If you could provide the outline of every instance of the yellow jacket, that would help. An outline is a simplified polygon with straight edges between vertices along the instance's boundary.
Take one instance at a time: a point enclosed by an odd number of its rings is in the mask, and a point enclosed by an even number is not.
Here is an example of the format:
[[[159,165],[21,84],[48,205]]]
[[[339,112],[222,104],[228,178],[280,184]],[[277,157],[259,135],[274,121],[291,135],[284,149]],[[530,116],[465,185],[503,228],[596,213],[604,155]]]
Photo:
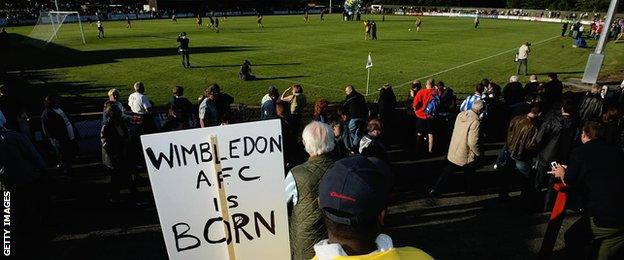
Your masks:
[[[349,256],[339,256],[332,259],[333,260],[407,260],[433,260],[433,257],[432,257],[423,251],[419,249],[411,247],[403,247],[401,248],[393,248],[389,250],[381,252],[374,252],[367,255]],[[311,260],[319,260],[316,256]]]

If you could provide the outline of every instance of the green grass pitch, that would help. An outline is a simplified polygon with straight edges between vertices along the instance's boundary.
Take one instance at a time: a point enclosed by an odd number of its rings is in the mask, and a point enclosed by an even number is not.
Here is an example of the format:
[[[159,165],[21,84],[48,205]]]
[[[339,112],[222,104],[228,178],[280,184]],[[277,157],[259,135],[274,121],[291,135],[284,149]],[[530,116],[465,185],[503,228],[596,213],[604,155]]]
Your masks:
[[[540,80],[545,80],[547,72],[559,72],[561,78],[581,77],[588,55],[593,50],[572,48],[572,39],[560,37],[560,24],[482,19],[481,26],[474,30],[472,19],[423,17],[422,31],[416,32],[413,17],[389,16],[382,22],[380,16],[365,15],[362,19],[376,19],[378,26],[378,41],[365,41],[362,22],[343,22],[340,15],[326,15],[323,23],[316,14],[307,23],[299,16],[265,16],[263,28],[258,28],[254,17],[231,17],[220,22],[221,32],[215,33],[206,28],[198,29],[194,19],[179,19],[177,24],[167,19],[133,21],[131,29],[125,29],[125,22],[104,22],[106,38],[98,41],[96,25],[84,25],[88,44],[82,45],[77,24],[64,24],[55,42],[44,49],[23,46],[8,54],[7,60],[13,60],[8,71],[25,71],[45,73],[47,82],[77,82],[76,89],[61,88],[59,94],[104,99],[108,88],[120,88],[124,100],[131,92],[134,81],[143,81],[147,87],[147,93],[157,105],[165,105],[175,84],[184,86],[188,97],[194,100],[210,83],[218,83],[239,102],[257,106],[269,85],[276,85],[281,91],[294,83],[302,84],[310,101],[321,97],[337,102],[344,97],[344,86],[351,83],[361,92],[365,92],[367,72],[365,66],[367,55],[371,53],[374,65],[371,71],[370,90],[374,93],[379,86],[388,83],[394,85],[397,95],[406,96],[409,81],[433,75],[455,89],[461,98],[472,91],[474,84],[487,77],[503,86],[515,71],[514,56],[518,47],[525,41],[533,42],[529,63],[529,72],[539,74]],[[611,44],[607,46],[604,73],[612,73],[624,67],[624,44]],[[177,51],[176,36],[183,31],[187,32],[191,40],[191,69],[183,69]],[[253,73],[262,79],[243,83],[237,77],[239,66],[247,58],[253,65]],[[8,32],[28,36],[33,26],[9,27]],[[377,95],[372,93],[368,98],[372,102]],[[589,41],[589,46],[595,46],[596,41]],[[523,75],[522,82],[528,81]]]

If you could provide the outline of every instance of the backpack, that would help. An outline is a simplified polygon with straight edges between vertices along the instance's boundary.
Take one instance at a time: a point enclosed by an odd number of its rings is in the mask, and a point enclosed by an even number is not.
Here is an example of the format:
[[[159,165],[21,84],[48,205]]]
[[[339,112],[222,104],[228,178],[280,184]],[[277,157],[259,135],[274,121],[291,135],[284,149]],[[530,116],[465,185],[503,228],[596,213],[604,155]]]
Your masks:
[[[427,104],[425,111],[425,113],[429,119],[430,118],[435,116],[438,114],[440,103],[440,98],[438,94],[434,92],[434,93],[431,98]]]

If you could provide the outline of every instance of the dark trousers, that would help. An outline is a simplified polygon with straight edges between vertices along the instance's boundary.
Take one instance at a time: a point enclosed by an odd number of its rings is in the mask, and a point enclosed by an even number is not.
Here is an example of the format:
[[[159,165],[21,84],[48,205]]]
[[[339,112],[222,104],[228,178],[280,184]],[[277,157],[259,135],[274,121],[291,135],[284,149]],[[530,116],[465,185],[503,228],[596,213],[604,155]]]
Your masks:
[[[520,75],[520,72],[523,65],[524,67],[524,75],[527,75],[528,73],[528,59],[520,59],[518,60],[517,69],[517,74]]]
[[[108,170],[111,175],[110,190],[110,197],[115,200],[119,200],[120,196],[120,191],[122,187],[127,187],[135,198],[138,192],[133,176],[128,167],[122,167],[124,168],[110,169]]]
[[[180,51],[180,52],[182,59],[182,65],[185,67],[190,67],[190,60],[189,51],[187,50],[185,51]]]
[[[565,250],[567,259],[597,259],[601,260],[612,259],[624,259],[624,228],[609,228],[599,227],[595,225],[592,218],[586,217],[582,217],[573,224],[565,233]]]
[[[466,186],[468,192],[474,191],[474,187],[472,179],[475,173],[475,167],[474,163],[469,164],[464,166],[459,166],[447,160],[447,164],[444,168],[441,174],[438,178],[433,188],[435,190],[439,190],[442,186],[448,179],[450,175],[461,170],[463,172],[464,182]]]

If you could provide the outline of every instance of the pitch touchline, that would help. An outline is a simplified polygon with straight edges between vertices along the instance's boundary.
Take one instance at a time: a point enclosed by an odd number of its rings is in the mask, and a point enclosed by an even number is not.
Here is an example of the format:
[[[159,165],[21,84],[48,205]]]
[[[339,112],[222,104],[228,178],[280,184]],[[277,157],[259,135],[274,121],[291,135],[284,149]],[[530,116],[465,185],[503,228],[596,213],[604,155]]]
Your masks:
[[[518,50],[516,49],[518,48],[515,48],[505,51],[483,58],[479,59],[463,64],[447,69],[438,72],[425,76],[416,79],[414,80],[419,80],[427,78],[441,74],[460,68],[479,62],[492,58],[511,52]],[[536,45],[541,44],[550,41],[554,39],[559,38],[559,36],[555,36],[538,42],[533,45]],[[413,82],[413,80],[400,84],[394,88],[399,88],[407,85]],[[372,94],[371,92],[369,95]]]

